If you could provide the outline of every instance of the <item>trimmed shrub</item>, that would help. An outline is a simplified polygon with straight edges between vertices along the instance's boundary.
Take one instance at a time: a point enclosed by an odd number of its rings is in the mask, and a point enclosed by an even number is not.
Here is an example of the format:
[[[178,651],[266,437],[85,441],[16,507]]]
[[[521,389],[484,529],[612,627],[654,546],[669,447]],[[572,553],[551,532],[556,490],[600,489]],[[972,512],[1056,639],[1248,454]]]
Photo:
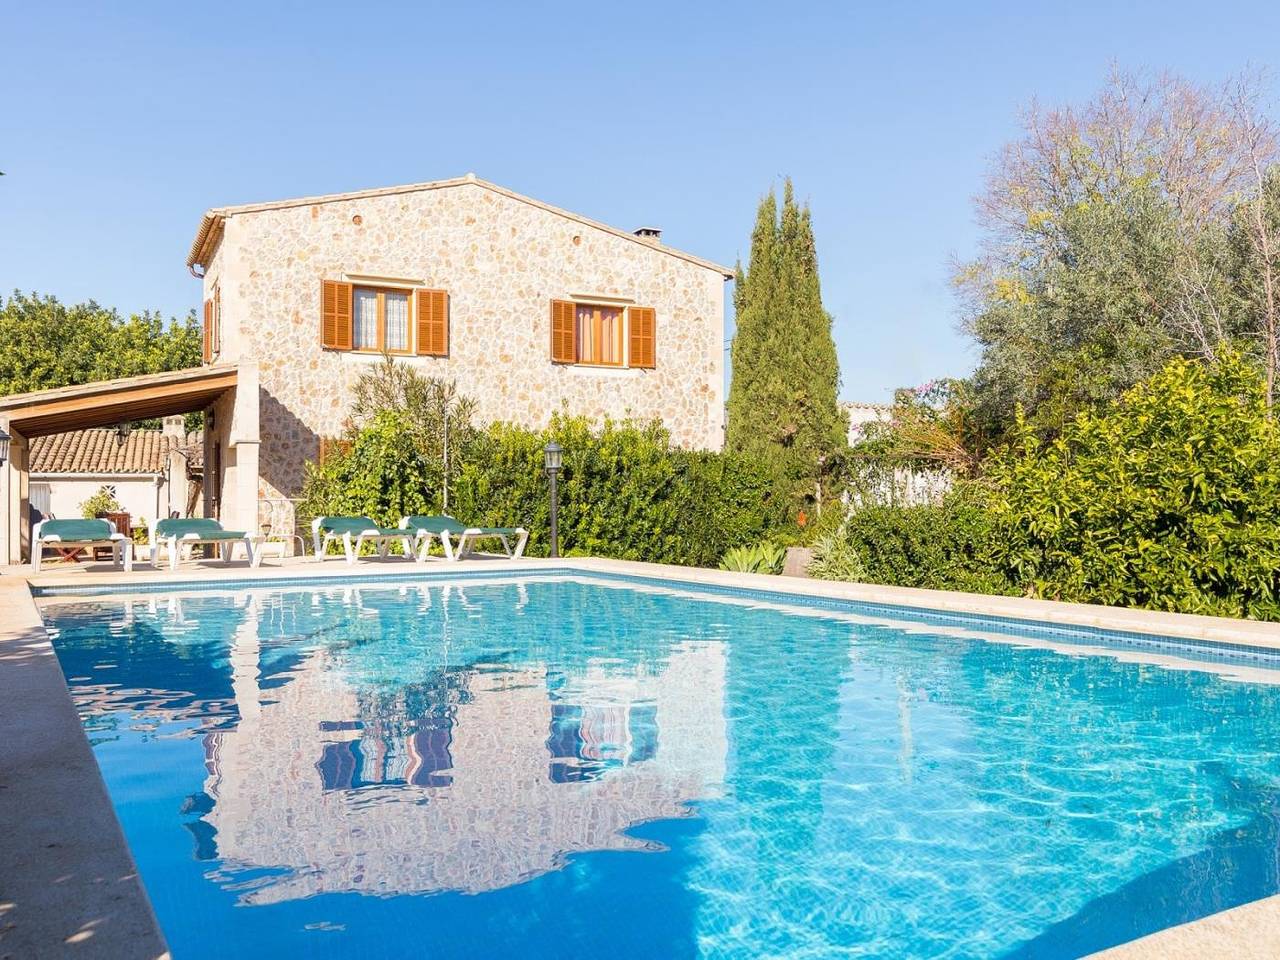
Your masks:
[[[674,448],[661,425],[609,422],[596,429],[585,418],[558,418],[543,432],[497,423],[470,436],[452,483],[448,512],[473,524],[528,527],[528,555],[546,556],[549,544],[549,491],[543,464],[543,447],[554,438],[565,450],[559,484],[559,530],[562,555],[587,555],[673,564],[715,566],[729,548],[765,539],[773,523],[768,474],[739,455],[705,453]],[[355,433],[351,452],[309,469],[299,516],[306,521],[318,514],[366,514],[383,524],[395,524],[405,513],[444,513],[441,466],[437,458],[423,456],[412,439],[412,425],[395,411],[382,411]]]
[[[990,470],[992,517],[1004,532],[998,540],[997,564],[1039,597],[1271,620],[1280,617],[1280,424],[1265,404],[1263,382],[1255,369],[1238,357],[1228,356],[1213,364],[1177,359],[1104,411],[1081,414],[1055,442],[1040,443],[1025,429],[1017,447],[995,460]]]
[[[1007,594],[1021,592],[1004,576],[996,559],[998,532],[990,514],[980,499],[963,490],[940,504],[905,507],[867,507],[850,515],[844,538],[861,563],[867,583],[986,593]]]
[[[534,431],[499,423],[480,433],[455,484],[457,515],[479,523],[498,525],[522,524],[531,530],[527,553],[542,557],[548,552],[549,514],[548,482],[543,469],[543,447],[553,439],[565,450],[559,486],[561,553],[712,567],[729,548],[763,539],[773,522],[768,474],[737,455],[688,451],[672,447],[668,434],[658,423],[640,424],[608,421],[595,430],[586,418],[556,418],[546,431]]]

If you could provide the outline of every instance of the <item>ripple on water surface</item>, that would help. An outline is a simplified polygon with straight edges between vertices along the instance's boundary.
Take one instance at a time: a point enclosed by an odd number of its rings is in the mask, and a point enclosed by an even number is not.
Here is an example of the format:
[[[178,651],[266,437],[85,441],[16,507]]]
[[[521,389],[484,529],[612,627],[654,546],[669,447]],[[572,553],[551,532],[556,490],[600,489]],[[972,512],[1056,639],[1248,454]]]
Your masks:
[[[612,583],[540,581],[300,588],[46,605],[57,652],[174,956],[520,956],[713,957],[1072,957],[1280,890],[1277,796],[1280,693],[1266,670],[1174,669],[1132,650],[1122,655],[1068,655],[1062,644],[989,642],[968,631]]]

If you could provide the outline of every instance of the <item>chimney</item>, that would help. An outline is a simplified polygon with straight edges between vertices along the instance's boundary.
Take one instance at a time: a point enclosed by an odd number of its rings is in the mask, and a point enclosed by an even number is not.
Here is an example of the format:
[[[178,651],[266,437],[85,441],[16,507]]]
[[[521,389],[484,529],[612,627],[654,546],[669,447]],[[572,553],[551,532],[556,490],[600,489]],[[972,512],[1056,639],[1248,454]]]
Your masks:
[[[162,434],[166,437],[173,437],[179,440],[185,440],[186,433],[185,428],[185,418],[181,415],[163,417],[162,426]]]
[[[634,230],[634,235],[648,243],[655,245],[660,245],[662,232],[661,228],[645,226]]]

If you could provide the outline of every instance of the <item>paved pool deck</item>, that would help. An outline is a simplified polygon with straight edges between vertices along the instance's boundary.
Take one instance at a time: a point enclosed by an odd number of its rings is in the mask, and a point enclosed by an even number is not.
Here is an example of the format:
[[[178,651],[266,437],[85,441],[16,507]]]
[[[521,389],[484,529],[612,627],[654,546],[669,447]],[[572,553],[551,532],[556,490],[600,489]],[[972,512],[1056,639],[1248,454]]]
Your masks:
[[[208,588],[230,580],[270,581],[301,576],[350,581],[392,573],[435,577],[478,570],[516,572],[553,567],[656,578],[677,587],[682,583],[761,589],[777,593],[891,605],[1280,650],[1280,624],[957,593],[808,580],[595,559],[509,561],[490,558],[416,565],[399,558],[365,560],[352,567],[337,559],[292,558],[268,561],[255,571],[243,563],[195,562],[175,572],[140,568],[127,575],[105,564],[55,565],[34,576],[28,567],[0,567],[0,960],[38,960],[67,957],[89,960],[156,960],[169,955],[75,710],[31,591],[31,586],[86,587],[198,582]],[[1275,957],[1280,951],[1280,899],[1277,895],[1099,953],[1108,960]]]

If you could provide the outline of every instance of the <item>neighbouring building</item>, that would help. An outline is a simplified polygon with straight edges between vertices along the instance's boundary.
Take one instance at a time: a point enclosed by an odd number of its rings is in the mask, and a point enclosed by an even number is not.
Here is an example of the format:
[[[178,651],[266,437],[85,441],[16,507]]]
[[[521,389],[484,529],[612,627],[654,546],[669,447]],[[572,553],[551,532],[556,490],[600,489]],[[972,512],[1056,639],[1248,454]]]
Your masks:
[[[885,504],[918,505],[938,502],[952,486],[952,478],[949,471],[922,467],[917,469],[898,467],[888,476],[875,476],[869,485],[850,495],[857,504]],[[849,424],[848,443],[854,449],[867,440],[869,427],[875,424],[890,423],[893,415],[893,405],[862,402],[849,402],[844,404]]]
[[[621,231],[470,177],[352,193],[212,209],[202,218],[187,262],[203,278],[206,362],[218,364],[257,362],[260,394],[259,497],[270,502],[298,494],[307,461],[317,459],[322,442],[343,432],[355,379],[388,353],[430,375],[452,380],[476,402],[480,421],[504,420],[542,428],[554,413],[662,419],[678,444],[718,450],[722,442],[724,287],[731,270],[660,244],[658,230]],[[227,441],[215,428],[214,444]]]
[[[186,434],[181,416],[168,418],[162,430],[134,429],[126,433],[110,428],[77,430],[35,438],[31,441],[29,505],[42,517],[73,518],[82,516],[82,505],[105,487],[136,526],[146,519],[169,516],[175,512],[184,517],[199,506],[199,474],[190,461],[203,448],[199,433]]]

